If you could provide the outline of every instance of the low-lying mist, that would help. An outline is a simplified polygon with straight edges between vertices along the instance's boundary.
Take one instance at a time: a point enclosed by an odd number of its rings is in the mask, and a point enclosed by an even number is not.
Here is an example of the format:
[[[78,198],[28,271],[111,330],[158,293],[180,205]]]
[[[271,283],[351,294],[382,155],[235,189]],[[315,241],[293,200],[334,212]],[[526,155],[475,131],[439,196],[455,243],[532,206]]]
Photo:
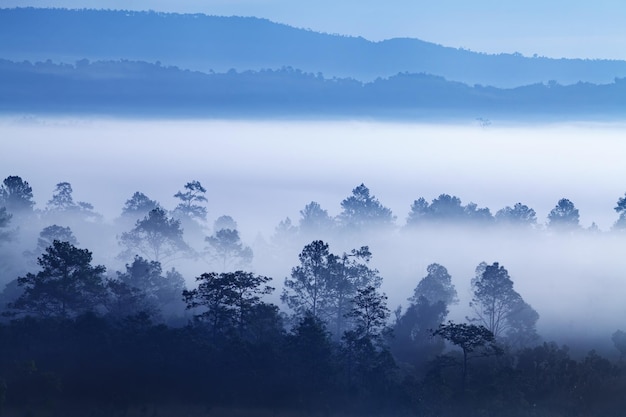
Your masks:
[[[314,200],[333,217],[341,212],[340,202],[363,182],[375,197],[395,214],[397,229],[377,234],[323,234],[308,237],[329,241],[333,252],[339,253],[368,244],[373,255],[371,265],[380,271],[391,309],[405,303],[430,263],[439,263],[449,270],[461,301],[451,311],[450,318],[461,322],[469,313],[470,283],[480,262],[498,262],[507,269],[518,291],[539,314],[538,331],[545,340],[576,341],[577,337],[602,340],[609,344],[612,331],[626,327],[626,308],[624,304],[626,259],[623,255],[624,235],[610,231],[618,216],[613,209],[626,190],[624,126],[607,124],[511,125],[482,127],[479,123],[439,125],[384,123],[364,121],[161,121],[141,120],[4,118],[0,122],[2,176],[19,175],[32,186],[37,208],[43,210],[58,182],[71,182],[76,200],[91,203],[107,224],[114,224],[124,204],[138,190],[171,210],[177,204],[173,195],[191,180],[199,180],[207,190],[207,234],[211,233],[213,221],[224,214],[235,218],[243,241],[254,249],[253,270],[272,277],[277,288],[298,262],[297,254],[308,241],[302,235],[283,245],[275,244],[275,227],[288,216],[296,227],[303,207]],[[438,225],[408,230],[403,228],[412,203],[420,197],[429,202],[445,193],[492,212],[521,202],[536,211],[538,225],[533,228],[474,227]],[[82,246],[94,251],[94,257],[111,271],[124,265],[115,259],[120,250],[115,237],[122,229],[104,237],[106,227],[89,231],[73,230]],[[580,231],[556,234],[545,227],[548,214],[562,197],[572,201],[580,213]],[[189,284],[208,267],[205,263],[195,262],[180,268]],[[26,249],[34,247],[37,238],[32,232],[32,241],[19,243]]]

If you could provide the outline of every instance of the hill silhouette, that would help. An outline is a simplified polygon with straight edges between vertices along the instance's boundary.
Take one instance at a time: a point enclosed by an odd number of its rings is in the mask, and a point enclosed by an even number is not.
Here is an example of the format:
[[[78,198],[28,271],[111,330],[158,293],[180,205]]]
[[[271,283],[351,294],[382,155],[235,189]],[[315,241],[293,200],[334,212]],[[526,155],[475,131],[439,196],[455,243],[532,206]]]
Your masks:
[[[431,75],[403,73],[369,82],[346,78],[328,78],[287,67],[277,70],[212,73],[204,73],[138,61],[79,61],[74,64],[58,64],[51,61],[34,63],[0,60],[0,112],[99,113],[123,115],[140,114],[223,117],[228,116],[322,116],[329,117],[359,116],[407,119],[439,117],[444,118],[464,117],[513,118],[622,118],[626,111],[626,79],[616,79],[613,83],[601,85],[582,83],[566,86],[555,83],[536,84],[510,89],[467,85]]]
[[[372,42],[360,37],[350,37],[320,33],[252,17],[221,17],[198,14],[181,14],[100,10],[82,10],[18,8],[0,10],[0,57],[9,60],[53,61],[71,63],[84,58],[92,60],[117,60],[122,59],[155,62],[203,72],[217,72],[274,69],[293,67],[308,73],[323,73],[325,77],[353,78],[362,81],[372,81],[379,77],[386,78],[403,72],[432,74],[470,85],[478,84],[510,88],[553,80],[564,85],[584,82],[605,84],[626,75],[626,61],[602,60],[531,58],[516,54],[491,55],[442,46],[416,39],[392,39],[380,42]]]

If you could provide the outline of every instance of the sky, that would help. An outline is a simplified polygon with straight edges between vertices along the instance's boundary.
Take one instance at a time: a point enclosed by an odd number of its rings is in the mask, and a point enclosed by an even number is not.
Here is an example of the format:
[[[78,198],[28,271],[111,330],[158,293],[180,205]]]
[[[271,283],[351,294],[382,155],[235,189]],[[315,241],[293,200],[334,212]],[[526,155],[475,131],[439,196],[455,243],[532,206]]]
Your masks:
[[[127,9],[222,15],[256,16],[298,27],[324,32],[363,37],[375,41],[397,37],[412,37],[448,46],[489,53],[518,52],[530,57],[535,54],[548,57],[626,59],[626,3],[622,0],[527,0],[523,1],[481,0],[396,0],[384,2],[379,0],[299,0],[143,0],[2,0],[2,7],[54,7]]]

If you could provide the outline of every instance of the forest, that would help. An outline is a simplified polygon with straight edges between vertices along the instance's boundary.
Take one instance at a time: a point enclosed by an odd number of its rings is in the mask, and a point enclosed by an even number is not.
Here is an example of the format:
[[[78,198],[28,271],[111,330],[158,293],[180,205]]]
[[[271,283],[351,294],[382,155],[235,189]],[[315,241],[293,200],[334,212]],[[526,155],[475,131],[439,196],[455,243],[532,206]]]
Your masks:
[[[519,120],[527,119],[566,120],[573,118],[597,120],[621,120],[626,106],[625,78],[615,77],[610,83],[596,84],[583,82],[563,86],[554,80],[509,88],[499,88],[486,85],[470,85],[429,74],[404,72],[366,82],[349,77],[328,77],[321,73],[309,73],[287,66],[276,69],[212,72],[191,71],[172,66],[133,60],[101,61],[78,60],[73,64],[59,64],[49,60],[36,62],[0,60],[0,112],[7,114],[21,113],[133,115],[137,116],[252,117],[346,117],[424,120],[474,118],[478,115]]]
[[[207,189],[195,179],[172,193],[178,204],[170,210],[140,191],[129,196],[116,219],[105,219],[89,202],[75,201],[70,182],[58,182],[44,208],[39,208],[28,180],[12,174],[0,184],[0,306],[2,313],[0,328],[0,416],[231,416],[240,415],[271,416],[621,416],[626,405],[626,332],[616,328],[605,334],[613,352],[592,349],[582,352],[537,330],[543,310],[525,299],[512,273],[499,261],[479,262],[469,283],[471,298],[466,299],[445,265],[431,261],[406,292],[403,306],[391,306],[385,289],[392,278],[384,275],[373,265],[378,254],[369,242],[397,239],[425,239],[427,230],[499,231],[539,242],[552,237],[608,236],[619,238],[626,229],[626,196],[616,196],[616,220],[610,230],[581,226],[579,211],[571,200],[561,197],[543,222],[532,208],[520,202],[495,211],[444,193],[429,202],[421,196],[414,200],[403,223],[361,183],[340,203],[341,212],[335,217],[313,200],[302,209],[297,222],[285,217],[269,240],[244,243],[236,220],[224,214],[209,225]],[[260,272],[263,259],[285,273],[272,276]],[[464,303],[465,317],[450,317],[451,310]]]

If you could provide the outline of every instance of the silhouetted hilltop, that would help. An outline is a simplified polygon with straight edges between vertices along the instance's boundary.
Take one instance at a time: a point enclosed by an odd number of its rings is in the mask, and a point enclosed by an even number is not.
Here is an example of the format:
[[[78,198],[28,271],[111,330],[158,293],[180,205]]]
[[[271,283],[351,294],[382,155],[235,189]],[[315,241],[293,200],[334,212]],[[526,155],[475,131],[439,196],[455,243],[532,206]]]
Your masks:
[[[207,72],[224,72],[232,68],[239,71],[283,68],[289,66],[313,73],[322,72],[325,77],[346,77],[369,81],[403,72],[433,74],[471,85],[476,84],[512,87],[554,80],[561,84],[571,84],[579,82],[610,83],[617,77],[626,77],[626,61],[568,59],[530,58],[517,54],[490,55],[441,46],[415,39],[393,39],[380,42],[372,42],[362,38],[333,35],[295,28],[252,17],[220,17],[197,14],[177,14],[145,12],[19,8],[15,9],[0,9],[0,58],[36,61],[50,59],[63,62],[72,62],[85,58],[92,60],[113,60],[124,59],[154,62]]]
[[[622,118],[626,112],[626,79],[617,79],[612,84],[598,85],[585,83],[563,86],[555,83],[537,84],[511,89],[467,85],[431,75],[403,73],[369,82],[345,78],[328,78],[287,67],[279,70],[214,73],[210,74],[136,61],[79,61],[74,65],[54,63],[50,61],[34,63],[0,60],[0,112],[77,112],[123,114],[143,113],[150,114],[221,116],[303,116],[366,116],[400,118],[439,117],[516,117],[566,118],[573,117],[598,118]]]

